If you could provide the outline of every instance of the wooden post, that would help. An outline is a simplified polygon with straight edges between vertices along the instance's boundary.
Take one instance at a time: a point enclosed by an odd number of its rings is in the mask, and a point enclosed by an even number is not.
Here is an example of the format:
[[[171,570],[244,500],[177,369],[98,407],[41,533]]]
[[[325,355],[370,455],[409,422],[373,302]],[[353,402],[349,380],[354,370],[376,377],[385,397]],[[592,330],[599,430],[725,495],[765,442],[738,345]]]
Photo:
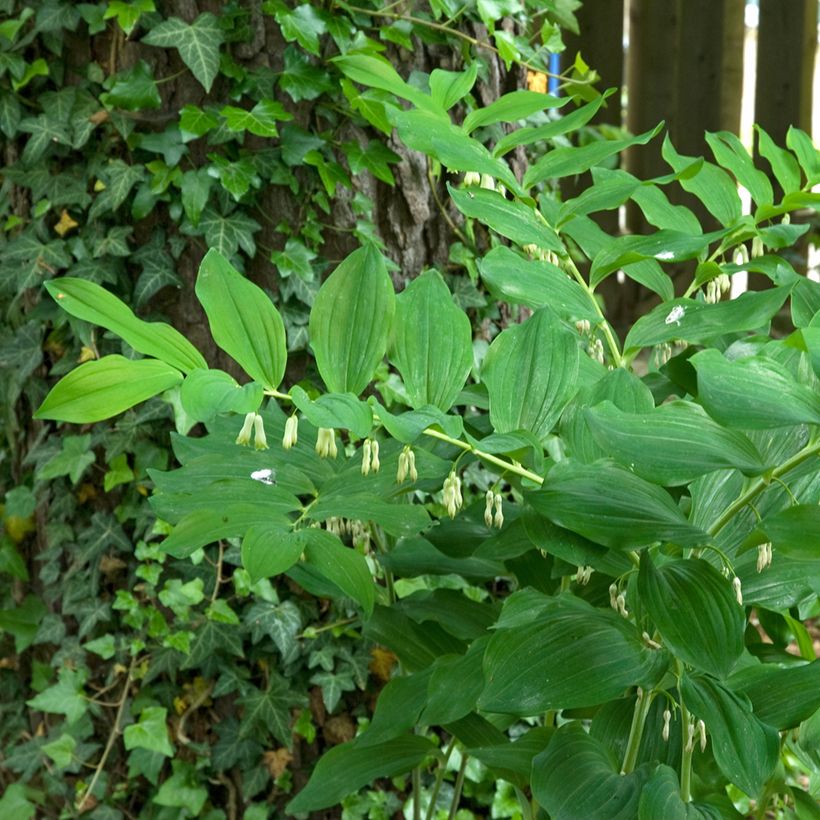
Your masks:
[[[785,145],[785,137],[789,126],[794,125],[810,133],[812,117],[812,81],[817,38],[818,8],[817,0],[760,0],[755,108],[755,120],[780,146]]]

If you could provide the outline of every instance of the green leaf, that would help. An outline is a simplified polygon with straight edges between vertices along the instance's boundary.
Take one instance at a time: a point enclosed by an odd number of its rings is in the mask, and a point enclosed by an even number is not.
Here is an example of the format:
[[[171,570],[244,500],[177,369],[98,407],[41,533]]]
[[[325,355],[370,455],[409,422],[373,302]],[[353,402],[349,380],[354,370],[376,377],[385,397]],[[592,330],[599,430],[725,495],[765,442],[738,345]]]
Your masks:
[[[724,226],[731,226],[740,220],[742,215],[742,207],[735,183],[725,171],[713,164],[705,162],[693,177],[681,177],[680,183],[684,190],[696,196],[713,216]],[[672,145],[667,134],[662,147],[662,154],[664,159],[676,173],[683,172],[694,158],[679,155]]]
[[[701,559],[673,560],[656,568],[646,551],[641,556],[638,589],[641,602],[646,608],[665,642],[678,658],[700,670],[724,679],[731,671],[744,649],[745,614],[742,606],[738,605],[730,581],[709,563]]]
[[[263,731],[271,733],[275,739],[288,748],[292,748],[291,713],[294,707],[307,705],[307,699],[304,695],[291,691],[289,682],[277,674],[273,674],[265,691],[254,688],[236,702],[244,709],[239,735],[245,737],[256,733],[260,727]]]
[[[449,290],[440,274],[434,270],[429,270],[410,282],[397,299],[390,357],[401,375],[413,409],[432,404],[445,412],[452,406],[468,377],[472,364],[472,332],[469,318],[453,301]]]
[[[785,195],[799,191],[801,187],[801,177],[799,164],[790,152],[776,145],[767,132],[759,124],[754,125],[758,138],[758,151],[769,163],[776,179],[782,188]]]
[[[462,718],[475,710],[477,700],[484,687],[484,679],[482,671],[482,659],[488,638],[481,638],[474,641],[465,655],[446,655],[438,658],[431,667],[431,674],[428,685],[427,698],[423,711],[418,719],[419,724],[427,726],[447,724]],[[460,684],[456,689],[452,684],[458,680]]]
[[[704,350],[690,358],[698,376],[698,398],[710,415],[723,424],[751,429],[769,429],[803,423],[820,423],[820,396],[808,386],[798,383],[784,366],[762,355],[729,361],[718,350]]]
[[[9,609],[0,610],[0,630],[10,633],[14,638],[15,653],[21,653],[33,643],[40,625],[47,612],[46,605],[35,595],[28,593],[23,601]]]
[[[71,764],[77,744],[76,739],[71,735],[64,733],[57,739],[41,747],[43,752],[51,758],[58,769],[63,769]]]
[[[635,177],[623,171],[606,169],[597,167],[592,170],[594,184],[586,189],[577,197],[567,200],[561,205],[556,223],[559,225],[577,215],[583,216],[601,211],[616,209],[625,203],[643,184]]]
[[[171,762],[173,773],[162,784],[153,800],[157,805],[181,809],[191,813],[195,817],[200,815],[208,796],[208,791],[202,784],[202,780],[191,763],[175,758]]]
[[[582,173],[597,164],[631,146],[647,144],[661,129],[664,123],[660,123],[657,127],[640,135],[628,139],[616,140],[603,140],[579,147],[569,147],[557,148],[548,152],[528,169],[524,176],[523,184],[524,188],[529,188],[549,179],[557,179]]]
[[[478,187],[456,188],[448,183],[448,190],[455,204],[465,216],[478,219],[497,233],[522,245],[534,244],[540,248],[565,253],[563,244],[553,229],[542,219],[538,219],[533,208],[527,206],[517,200],[508,200],[497,192]]]
[[[192,232],[196,235],[204,234],[207,243],[210,248],[217,251],[227,258],[233,257],[240,247],[251,257],[257,252],[253,234],[261,229],[261,225],[242,211],[235,211],[227,216],[223,216],[212,208],[207,207],[203,210],[199,223],[199,232]]]
[[[820,659],[803,665],[791,665],[785,668],[779,667],[774,664],[762,664],[741,669],[731,677],[728,683],[733,690],[749,698],[755,715],[759,720],[781,731],[797,727],[801,722],[810,718],[820,707]]]
[[[291,815],[318,810],[336,805],[344,798],[378,778],[391,777],[408,772],[423,761],[427,756],[437,753],[437,747],[427,738],[417,735],[409,735],[373,745],[365,745],[358,739],[332,748],[324,754],[316,765],[308,783],[286,807],[287,813]]]
[[[0,815],[18,820],[31,820],[36,816],[38,806],[27,798],[27,788],[21,783],[17,782],[13,782],[6,787],[0,799]]]
[[[38,480],[48,480],[64,475],[69,475],[73,484],[77,483],[87,467],[95,462],[96,457],[91,447],[91,434],[76,436],[66,436],[62,438],[62,451],[37,468],[35,475]]]
[[[395,294],[383,257],[375,247],[368,245],[354,251],[335,270],[322,285],[312,307],[309,324],[310,337],[318,369],[327,387],[334,393],[351,393],[358,396],[370,382],[376,368],[385,354],[395,308]]]
[[[484,674],[487,684],[479,700],[480,707],[488,711],[523,716],[535,715],[546,710],[580,708],[598,705],[619,696],[625,688],[635,685],[651,687],[664,673],[668,660],[666,654],[648,648],[635,627],[613,612],[599,610],[579,600],[545,599],[545,608],[514,628],[495,630],[484,654]]]
[[[786,144],[793,151],[802,167],[807,179],[807,187],[811,188],[820,181],[820,152],[815,146],[810,136],[803,131],[790,125],[786,138]]]
[[[605,100],[615,89],[610,89],[589,103],[544,125],[517,129],[501,138],[497,143],[492,154],[496,156],[501,156],[516,147],[522,145],[528,145],[557,137],[567,133],[576,131],[581,128],[594,117]],[[559,98],[563,101],[568,101],[569,97]]]
[[[496,297],[512,304],[522,304],[533,309],[548,306],[564,319],[573,321],[586,318],[594,322],[598,317],[591,300],[578,283],[568,278],[562,270],[549,262],[525,259],[506,246],[498,246],[485,255],[478,263],[481,278]]]
[[[142,40],[145,44],[165,48],[176,48],[183,62],[190,70],[206,91],[210,92],[214,80],[218,72],[220,58],[219,49],[224,40],[224,35],[217,18],[209,12],[201,13],[191,25],[176,17],[169,18],[158,24]]]
[[[125,71],[119,72],[114,76],[114,81],[109,90],[100,96],[100,101],[107,107],[132,111],[156,109],[161,107],[162,101],[157,86],[150,68],[144,60],[139,60],[133,67]]]
[[[603,461],[588,465],[566,460],[555,465],[549,472],[541,490],[526,494],[527,501],[539,512],[559,525],[606,546],[629,549],[660,541],[669,541],[684,546],[698,546],[709,542],[707,534],[689,524],[684,514],[666,491],[645,481],[624,468]]]
[[[525,119],[531,115],[547,108],[556,108],[565,104],[567,100],[538,92],[526,90],[517,90],[503,95],[488,105],[474,110],[464,119],[463,127],[467,135],[478,128],[500,122],[510,123]]]
[[[623,776],[611,753],[598,741],[585,732],[577,721],[558,728],[546,749],[533,759],[532,772],[532,786],[533,796],[553,820],[577,820],[582,817],[586,820],[631,820],[636,817],[642,788],[649,775],[648,767],[644,766]]]
[[[704,676],[694,677],[685,674],[680,681],[680,693],[688,709],[698,718],[704,720],[711,740],[714,757],[719,768],[728,779],[751,797],[757,797],[773,773],[779,757],[779,735],[774,728],[763,723],[754,716],[748,699],[733,692],[713,679]]]
[[[257,103],[251,110],[247,110],[233,106],[226,106],[221,109],[220,115],[225,118],[225,125],[230,131],[239,132],[247,131],[252,134],[262,137],[278,137],[276,122],[289,120],[293,119],[292,115],[285,110],[280,103],[267,99]]]
[[[118,355],[111,355],[81,365],[62,378],[52,389],[35,413],[36,418],[78,423],[90,423],[109,418],[182,382],[182,374],[164,362],[152,359],[130,360]]]
[[[131,750],[137,748],[143,748],[167,757],[173,757],[175,752],[174,747],[170,742],[167,723],[167,708],[155,706],[147,706],[141,710],[139,721],[126,727],[123,733],[124,742],[126,750]]]
[[[62,665],[58,673],[58,683],[44,690],[31,699],[26,701],[27,705],[38,711],[65,715],[68,724],[72,724],[78,721],[87,711],[89,702],[83,690],[84,684],[88,676],[88,671],[84,668],[74,670]]]
[[[271,260],[278,268],[281,276],[285,278],[295,274],[306,282],[312,282],[314,278],[314,272],[312,262],[317,255],[297,239],[289,238],[283,251],[275,251],[271,253]]]
[[[668,486],[686,484],[703,474],[724,468],[735,468],[748,475],[759,475],[768,466],[750,440],[740,432],[729,430],[714,422],[700,407],[689,402],[678,401],[667,403],[649,412],[632,413],[624,412],[611,402],[605,402],[584,410],[585,419],[601,451],[646,480]]]
[[[364,556],[352,548],[345,547],[337,537],[329,532],[318,529],[309,528],[292,533],[303,542],[306,562],[317,569],[319,573],[332,582],[348,596],[360,604],[368,617],[372,614],[375,601],[375,585]]]
[[[459,437],[463,432],[463,421],[461,416],[455,415],[447,415],[437,408],[430,406],[421,407],[416,410],[406,412],[399,415],[393,415],[384,408],[371,396],[369,401],[380,421],[391,437],[404,444],[411,444],[418,439],[426,428],[438,426],[448,435],[455,438]]]
[[[474,60],[465,71],[457,72],[448,71],[436,68],[431,72],[429,81],[432,101],[446,111],[470,92],[478,75],[479,61]]]
[[[190,139],[201,137],[216,127],[219,123],[217,118],[210,113],[197,106],[191,104],[187,104],[180,110],[179,127],[183,137],[183,141],[187,142]]]
[[[482,370],[482,381],[487,385],[490,401],[490,418],[495,431],[501,433],[524,429],[541,438],[548,434],[577,388],[576,379],[578,371],[579,351],[575,337],[550,308],[544,307],[535,312],[526,322],[506,329],[495,338],[488,351]]]
[[[711,149],[718,164],[730,171],[738,182],[747,189],[753,201],[759,206],[773,204],[773,192],[771,184],[765,173],[755,168],[752,158],[737,136],[727,131],[721,131],[713,133],[706,132],[705,138]]]
[[[717,808],[709,805],[683,802],[678,774],[670,766],[660,764],[642,788],[638,810],[638,820],[689,820],[722,820],[723,816]]]
[[[239,273],[221,253],[211,248],[201,263],[195,289],[197,297],[205,310],[215,342],[239,364],[251,378],[273,391],[278,387],[284,375],[287,353],[284,325],[280,314],[264,291]]]
[[[320,36],[328,30],[325,21],[311,4],[305,3],[291,10],[280,0],[268,0],[262,8],[269,13],[273,13],[281,28],[282,34],[288,42],[298,42],[301,47],[315,56],[320,56]]]
[[[185,412],[195,421],[209,421],[221,413],[232,412],[242,414],[257,411],[263,399],[263,386],[255,382],[241,386],[228,374],[222,371],[213,369],[200,369],[191,372],[183,382],[180,391],[180,399]]]
[[[678,298],[659,305],[636,321],[626,338],[625,351],[629,353],[650,346],[677,339],[693,343],[702,343],[725,334],[758,329],[767,324],[789,296],[790,287],[784,286],[757,292],[746,292],[736,299],[715,304],[708,304],[685,298]]]
[[[775,550],[796,559],[815,560],[820,557],[820,543],[815,539],[806,536],[810,533],[820,533],[820,505],[813,503],[794,505],[764,518],[744,542],[743,546],[749,548],[768,541]]]
[[[299,561],[305,548],[305,539],[297,532],[283,531],[280,527],[260,525],[249,528],[243,539],[241,549],[242,564],[248,572],[252,584],[264,578],[268,578],[284,573]]]
[[[45,287],[61,308],[71,315],[105,328],[115,333],[135,350],[148,356],[152,356],[186,373],[198,368],[204,368],[208,365],[197,349],[183,336],[168,324],[157,322],[146,322],[138,318],[127,305],[111,293],[93,282],[69,277],[62,277],[45,283]]]
[[[373,415],[369,405],[358,399],[351,393],[337,394],[333,393],[320,395],[315,401],[311,401],[306,392],[296,384],[290,393],[294,404],[315,427],[348,429],[359,438],[367,438],[373,427]]]
[[[391,535],[400,536],[416,535],[430,524],[429,516],[421,505],[388,502],[371,494],[350,492],[341,487],[320,496],[307,515],[314,521],[324,521],[332,517],[343,517],[364,522],[372,521],[380,525]]]

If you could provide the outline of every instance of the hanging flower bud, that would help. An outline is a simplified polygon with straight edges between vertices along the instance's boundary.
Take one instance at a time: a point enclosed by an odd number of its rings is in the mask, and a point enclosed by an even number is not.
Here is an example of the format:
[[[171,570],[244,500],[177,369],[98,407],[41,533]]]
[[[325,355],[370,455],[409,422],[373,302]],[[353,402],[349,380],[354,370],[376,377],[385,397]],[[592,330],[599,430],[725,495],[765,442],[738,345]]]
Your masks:
[[[372,440],[371,445],[371,458],[370,467],[373,472],[379,472],[380,468],[379,451],[379,442],[376,440]]]
[[[790,215],[789,213],[785,213],[782,217],[781,222],[782,225],[790,225]]]
[[[669,709],[665,709],[663,713],[663,719],[662,738],[664,742],[668,742],[670,733],[671,712]]]
[[[642,634],[642,638],[647,646],[653,649],[657,650],[661,649],[661,645],[659,643],[652,639],[648,632],[644,631]]]
[[[493,516],[494,494],[492,490],[487,490],[485,496],[485,504],[484,519],[485,525],[490,529],[493,525]]]
[[[251,433],[254,427],[255,413],[251,412],[246,415],[243,425],[235,441],[237,444],[245,446],[250,444]]]
[[[731,292],[731,279],[728,274],[722,273],[717,277],[716,281],[721,294],[725,294]]]
[[[361,471],[362,475],[366,476],[369,474],[371,466],[371,443],[370,439],[365,439],[362,448],[362,458]]]
[[[715,280],[711,280],[707,283],[705,295],[705,300],[706,304],[715,304],[719,299],[719,290]]]
[[[256,450],[264,450],[269,448],[268,446],[264,429],[264,422],[262,416],[255,413],[253,422],[254,428],[254,445]]]
[[[501,494],[496,493],[494,497],[494,504],[495,510],[493,522],[495,527],[500,530],[503,526],[504,521],[503,510],[503,500]]]
[[[590,320],[586,319],[576,321],[575,326],[578,333],[582,335],[589,335],[591,328]]]
[[[530,243],[523,246],[522,249],[526,254],[532,258],[538,257],[539,249],[537,245],[533,243]]]
[[[617,610],[618,608],[617,598],[618,594],[618,587],[616,583],[612,583],[609,587],[610,605],[612,609]]]
[[[481,174],[480,181],[480,186],[481,188],[494,191],[496,187],[495,182],[492,176],[488,174]]]
[[[290,449],[297,444],[298,438],[298,418],[295,414],[290,416],[289,416],[285,423],[284,433],[282,442],[283,448],[287,450]]]
[[[618,612],[622,617],[627,618],[629,617],[629,613],[625,603],[625,593],[620,593],[616,599],[616,607]]]
[[[694,721],[690,721],[687,727],[687,739],[685,747],[685,752],[692,752],[694,749],[694,741],[696,730],[696,725]]]
[[[322,428],[320,427],[317,432],[316,451],[320,457],[325,458],[331,457],[335,459],[337,456],[337,447],[335,441],[335,436],[333,428]]]
[[[758,554],[756,567],[758,573],[762,572],[766,568],[771,565],[772,559],[772,544],[768,542],[758,545]]]
[[[734,263],[738,265],[746,265],[749,261],[749,255],[745,244],[741,244],[735,249],[734,256]]]
[[[751,258],[753,259],[764,255],[765,251],[764,245],[762,240],[759,236],[755,236],[752,240],[751,253]]]
[[[409,477],[411,482],[416,482],[418,479],[418,474],[416,469],[415,458],[415,454],[413,450],[409,449],[407,454],[408,460],[408,471]]]
[[[743,598],[742,593],[741,582],[739,578],[735,576],[732,581],[732,585],[735,595],[737,602],[740,606],[743,606]]]
[[[463,498],[461,492],[461,480],[453,469],[445,480],[443,487],[443,502],[451,519],[455,518],[456,515],[463,503]]]
[[[478,172],[468,171],[464,175],[463,183],[465,187],[470,187],[479,185],[481,181],[481,176]]]
[[[590,566],[578,566],[576,574],[576,582],[582,586],[586,586],[590,580],[594,569]]]
[[[406,480],[408,473],[408,449],[406,446],[399,455],[397,473],[396,478],[396,482],[400,484]]]
[[[704,721],[701,719],[697,721],[697,729],[699,733],[700,744],[700,748],[701,752],[705,751],[707,743],[707,739],[706,726]]]

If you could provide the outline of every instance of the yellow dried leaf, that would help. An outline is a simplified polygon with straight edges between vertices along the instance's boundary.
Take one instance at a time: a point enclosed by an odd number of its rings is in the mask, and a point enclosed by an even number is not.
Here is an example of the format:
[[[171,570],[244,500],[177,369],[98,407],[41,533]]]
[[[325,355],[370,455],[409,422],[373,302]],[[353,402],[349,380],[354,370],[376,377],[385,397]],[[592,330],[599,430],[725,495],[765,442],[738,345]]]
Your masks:
[[[390,679],[392,670],[397,661],[396,655],[390,651],[381,647],[374,647],[371,651],[371,661],[369,665],[370,671],[378,678],[383,681],[387,681]]]
[[[66,209],[63,209],[61,213],[60,220],[54,225],[54,231],[61,237],[65,236],[70,231],[75,228],[79,227],[79,223],[72,218]]]
[[[81,349],[80,355],[78,361],[81,364],[93,360],[97,358],[95,351],[90,348],[84,345]]]
[[[527,71],[527,85],[529,90],[541,93],[547,93],[547,77],[544,73],[532,71]]]

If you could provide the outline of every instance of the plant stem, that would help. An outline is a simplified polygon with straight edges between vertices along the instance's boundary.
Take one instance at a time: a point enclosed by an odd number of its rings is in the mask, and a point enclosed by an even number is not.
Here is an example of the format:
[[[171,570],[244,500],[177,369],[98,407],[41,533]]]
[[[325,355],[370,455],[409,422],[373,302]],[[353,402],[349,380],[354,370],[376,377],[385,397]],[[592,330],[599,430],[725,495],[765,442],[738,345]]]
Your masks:
[[[131,660],[118,704],[114,722],[101,758],[95,768],[94,774],[90,783],[76,807],[78,812],[83,812],[87,801],[92,796],[97,783],[120,732],[120,725],[127,701],[130,686],[137,663],[137,659],[134,655]]]
[[[447,765],[455,745],[456,740],[453,736],[444,751],[444,757],[439,763],[437,770],[433,788],[431,793],[430,800],[425,816],[425,820],[431,820],[434,816],[436,803],[442,784]]]
[[[634,770],[638,754],[648,712],[655,694],[638,688],[637,698],[622,768],[622,774],[628,774]]]
[[[523,791],[518,786],[514,786],[515,791],[521,811],[522,816],[522,820],[532,820],[534,815],[533,808]]]
[[[413,811],[413,820],[421,820],[421,809],[420,802],[421,788],[420,767],[416,766],[412,771]]]
[[[462,749],[462,757],[454,787],[452,802],[448,816],[448,820],[454,820],[457,812],[463,786],[468,758],[466,752]]]
[[[691,767],[694,745],[689,743],[689,723],[690,717],[686,707],[681,697],[680,705],[681,709],[681,742],[682,754],[680,780],[681,786],[681,797],[684,802],[688,803],[691,799]]]
[[[747,490],[740,495],[735,501],[730,504],[719,518],[708,530],[709,534],[715,536],[734,516],[738,512],[760,494],[763,490],[767,488],[773,479],[777,479],[813,456],[820,454],[820,440],[806,446],[771,472],[768,476],[764,476],[754,481]]]

